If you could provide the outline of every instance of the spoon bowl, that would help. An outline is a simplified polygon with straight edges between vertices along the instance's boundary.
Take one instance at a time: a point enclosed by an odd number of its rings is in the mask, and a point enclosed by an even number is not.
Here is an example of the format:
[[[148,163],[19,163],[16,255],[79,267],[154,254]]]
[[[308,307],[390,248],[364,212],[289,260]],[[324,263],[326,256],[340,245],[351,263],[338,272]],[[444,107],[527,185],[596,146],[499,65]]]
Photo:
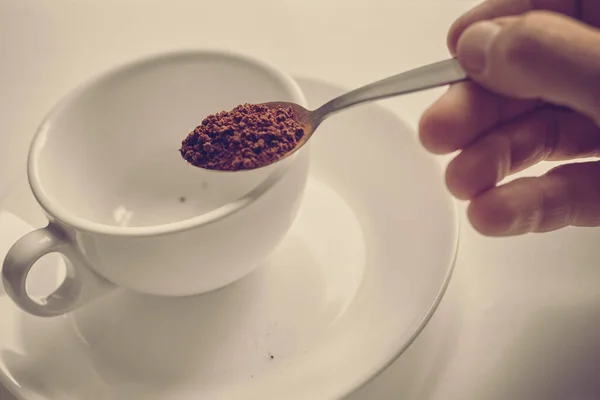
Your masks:
[[[294,148],[280,157],[277,162],[293,154],[306,144],[322,121],[318,114],[314,111],[309,110],[302,106],[296,103],[279,101],[275,102],[261,103],[260,105],[273,109],[286,108],[290,108],[292,111],[293,119],[302,126],[304,132],[302,138],[299,140]]]

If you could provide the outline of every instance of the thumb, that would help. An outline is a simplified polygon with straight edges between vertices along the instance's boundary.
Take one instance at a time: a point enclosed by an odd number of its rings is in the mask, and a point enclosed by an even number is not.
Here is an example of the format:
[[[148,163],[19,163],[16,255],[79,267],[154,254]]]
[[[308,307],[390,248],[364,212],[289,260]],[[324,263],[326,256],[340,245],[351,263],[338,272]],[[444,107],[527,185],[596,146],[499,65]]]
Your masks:
[[[464,31],[457,44],[457,57],[471,78],[492,91],[512,97],[543,100],[547,102],[569,107],[595,120],[600,123],[600,31],[563,15],[544,11],[533,11],[520,16],[503,18],[475,23]]]

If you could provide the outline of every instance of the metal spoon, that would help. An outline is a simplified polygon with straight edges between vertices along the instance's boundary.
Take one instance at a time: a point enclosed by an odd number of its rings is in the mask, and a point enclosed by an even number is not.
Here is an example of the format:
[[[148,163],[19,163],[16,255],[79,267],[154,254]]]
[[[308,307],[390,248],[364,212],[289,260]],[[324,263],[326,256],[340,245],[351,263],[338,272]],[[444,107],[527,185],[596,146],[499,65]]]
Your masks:
[[[338,112],[363,103],[425,90],[466,80],[467,75],[456,59],[448,59],[411,70],[361,87],[335,98],[313,111],[307,109],[297,104],[288,102],[271,102],[262,104],[270,108],[291,107],[295,118],[304,128],[304,136],[291,151],[283,155],[278,161],[294,153],[302,147],[312,136],[321,123],[330,116]]]
[[[289,102],[274,102],[262,103],[261,105],[271,108],[291,108],[294,118],[303,128],[304,132],[302,138],[298,140],[294,148],[271,162],[277,162],[293,154],[306,144],[323,121],[335,113],[366,102],[407,94],[459,82],[468,79],[466,74],[456,59],[449,59],[421,67],[372,83],[349,92],[330,101],[313,111],[307,109],[297,104]],[[261,168],[270,164],[262,164],[252,168],[243,168],[247,170]]]

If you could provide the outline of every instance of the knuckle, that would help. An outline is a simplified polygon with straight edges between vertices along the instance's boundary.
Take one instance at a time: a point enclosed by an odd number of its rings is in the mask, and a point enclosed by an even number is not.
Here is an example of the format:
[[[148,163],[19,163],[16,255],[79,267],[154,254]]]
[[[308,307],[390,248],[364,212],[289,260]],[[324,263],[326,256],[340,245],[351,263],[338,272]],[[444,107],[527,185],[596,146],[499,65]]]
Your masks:
[[[600,127],[600,69],[597,69],[589,78],[585,79],[581,87],[580,92],[586,95],[585,101],[587,108],[581,111],[589,115],[597,127]]]
[[[542,39],[547,31],[548,20],[555,17],[551,13],[544,11],[531,11],[526,13],[506,30],[507,38],[505,49],[505,57],[507,61],[512,64],[519,64],[528,63],[536,59],[542,49]]]

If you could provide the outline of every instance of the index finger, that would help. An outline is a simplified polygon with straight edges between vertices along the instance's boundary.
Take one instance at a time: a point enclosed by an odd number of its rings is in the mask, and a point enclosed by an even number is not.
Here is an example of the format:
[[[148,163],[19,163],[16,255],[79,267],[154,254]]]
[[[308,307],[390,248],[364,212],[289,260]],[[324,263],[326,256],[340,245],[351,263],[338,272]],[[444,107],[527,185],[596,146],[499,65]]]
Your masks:
[[[464,30],[472,24],[479,21],[493,19],[501,17],[519,15],[534,10],[545,10],[552,11],[575,17],[579,15],[579,4],[581,0],[486,0],[457,19],[451,27],[448,34],[447,43],[449,49],[452,54],[456,56],[456,48],[458,40]]]
[[[419,135],[421,142],[427,150],[436,154],[447,154],[463,148],[480,135],[497,125],[533,110],[539,103],[534,100],[513,99],[492,93],[472,81],[451,85],[448,92],[423,113],[419,125]]]

